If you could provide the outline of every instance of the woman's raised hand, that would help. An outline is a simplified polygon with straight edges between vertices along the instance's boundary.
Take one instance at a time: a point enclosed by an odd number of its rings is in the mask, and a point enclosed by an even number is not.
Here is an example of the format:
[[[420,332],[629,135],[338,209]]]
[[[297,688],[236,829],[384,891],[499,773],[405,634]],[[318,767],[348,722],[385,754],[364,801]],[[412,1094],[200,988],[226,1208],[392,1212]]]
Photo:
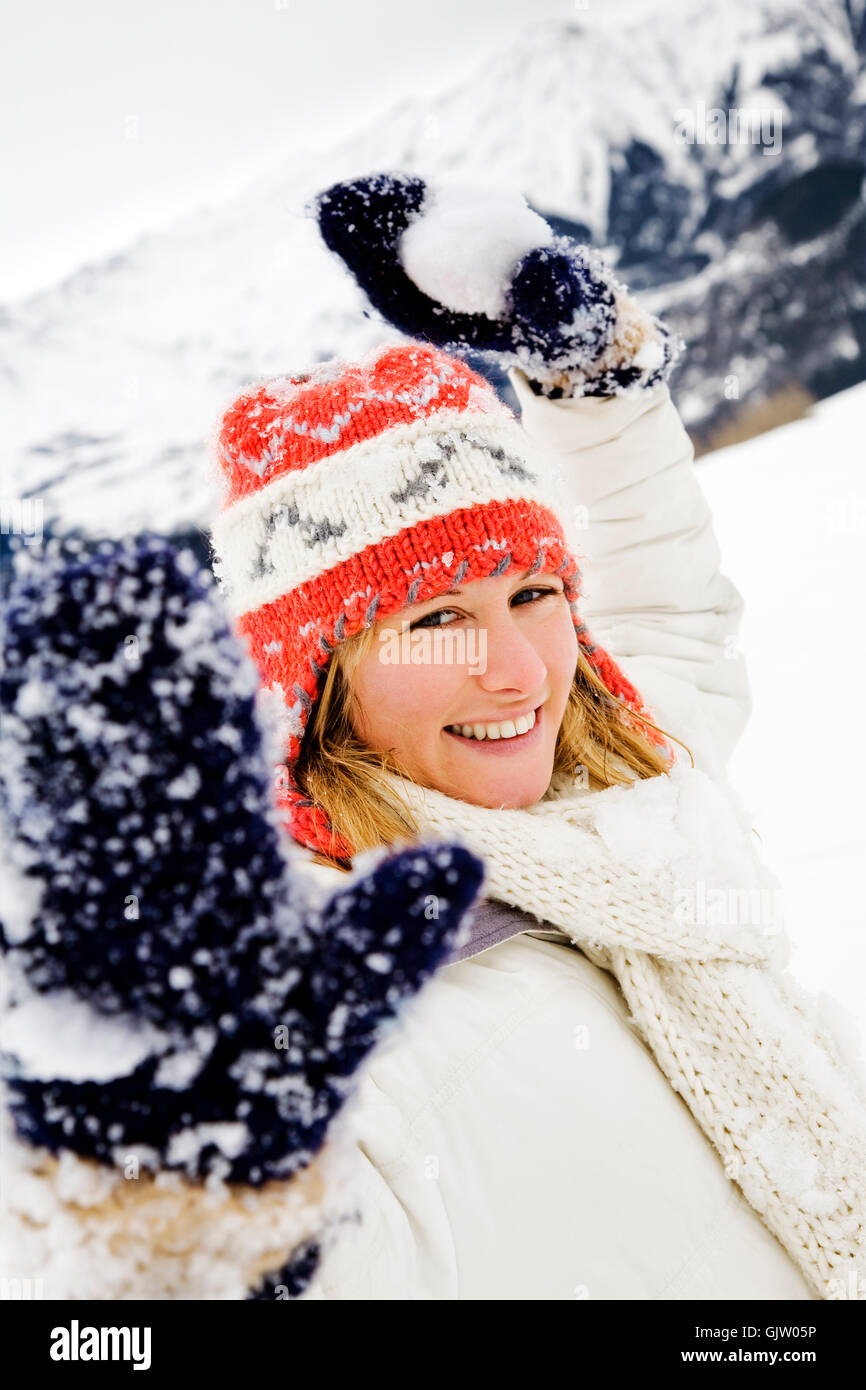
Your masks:
[[[380,172],[333,184],[307,204],[328,247],[343,261],[374,308],[400,331],[457,353],[477,352],[492,355],[501,366],[519,366],[550,394],[612,394],[664,380],[683,344],[658,320],[635,305],[596,249],[559,235],[514,191],[443,181],[434,185],[406,172]]]

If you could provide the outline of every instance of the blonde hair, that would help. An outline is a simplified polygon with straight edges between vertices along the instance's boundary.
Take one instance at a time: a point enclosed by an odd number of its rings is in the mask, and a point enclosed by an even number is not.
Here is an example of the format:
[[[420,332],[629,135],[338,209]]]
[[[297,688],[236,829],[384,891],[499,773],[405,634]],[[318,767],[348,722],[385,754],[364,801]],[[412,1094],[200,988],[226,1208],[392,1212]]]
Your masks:
[[[418,841],[420,830],[410,809],[402,799],[385,786],[380,775],[384,769],[412,779],[395,753],[372,750],[357,736],[352,718],[355,701],[352,683],[354,673],[375,639],[375,623],[343,642],[332,655],[322,690],[306,730],[293,775],[300,790],[327,813],[333,829],[343,835],[357,851]],[[624,707],[608,690],[579,645],[577,665],[556,742],[550,788],[578,772],[592,790],[657,776],[671,768],[673,752],[666,755],[637,728],[623,719]],[[673,737],[650,720],[628,711],[628,719],[638,721],[669,739]],[[351,864],[316,853],[314,860],[348,870]],[[691,751],[677,739],[686,750],[694,767]]]

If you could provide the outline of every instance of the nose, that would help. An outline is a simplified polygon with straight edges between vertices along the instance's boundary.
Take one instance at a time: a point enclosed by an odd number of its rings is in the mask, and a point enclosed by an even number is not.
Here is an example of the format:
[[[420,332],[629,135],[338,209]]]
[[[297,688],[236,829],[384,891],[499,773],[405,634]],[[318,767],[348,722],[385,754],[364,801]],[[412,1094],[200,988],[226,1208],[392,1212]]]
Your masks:
[[[507,608],[490,615],[480,627],[486,647],[484,668],[472,676],[478,688],[492,694],[511,694],[518,697],[537,692],[542,688],[547,676],[547,668],[535,646],[514,616],[514,609]]]

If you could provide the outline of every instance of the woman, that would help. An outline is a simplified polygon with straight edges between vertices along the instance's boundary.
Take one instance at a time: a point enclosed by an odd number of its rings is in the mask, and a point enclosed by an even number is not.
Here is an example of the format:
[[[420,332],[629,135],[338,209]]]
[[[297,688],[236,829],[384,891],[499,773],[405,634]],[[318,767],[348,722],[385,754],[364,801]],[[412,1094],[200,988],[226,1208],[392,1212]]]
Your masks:
[[[747,818],[725,782],[724,768],[751,704],[742,661],[730,653],[743,601],[725,577],[686,435],[665,385],[678,346],[587,250],[519,226],[531,249],[502,248],[481,204],[474,259],[510,265],[508,290],[481,309],[450,288],[460,278],[423,257],[425,225],[444,208],[416,178],[378,176],[333,188],[318,201],[319,224],[375,303],[400,328],[498,354],[521,404],[520,426],[484,380],[458,359],[419,339],[248,390],[224,414],[215,447],[227,488],[213,535],[217,573],[283,724],[281,802],[290,834],[311,852],[307,875],[329,891],[363,851],[422,838],[459,838],[485,861],[485,895],[470,936],[410,1007],[400,1030],[373,1054],[350,1112],[357,1145],[357,1224],[329,1246],[310,1295],[329,1298],[863,1298],[866,1135],[863,1074],[786,973],[772,878],[757,859]],[[587,590],[570,539],[579,530]]]

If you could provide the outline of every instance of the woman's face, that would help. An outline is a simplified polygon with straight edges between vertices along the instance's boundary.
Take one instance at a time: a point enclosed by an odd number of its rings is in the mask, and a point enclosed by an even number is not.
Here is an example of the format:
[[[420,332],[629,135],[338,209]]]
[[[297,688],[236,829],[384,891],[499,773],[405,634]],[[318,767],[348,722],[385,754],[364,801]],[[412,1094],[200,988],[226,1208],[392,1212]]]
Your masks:
[[[477,805],[514,808],[534,804],[545,792],[551,779],[556,741],[577,663],[577,637],[560,575],[537,574],[529,578],[509,575],[477,580],[426,601],[408,606],[377,625],[377,638],[359,664],[353,678],[355,734],[371,749],[395,752],[416,782]]]

